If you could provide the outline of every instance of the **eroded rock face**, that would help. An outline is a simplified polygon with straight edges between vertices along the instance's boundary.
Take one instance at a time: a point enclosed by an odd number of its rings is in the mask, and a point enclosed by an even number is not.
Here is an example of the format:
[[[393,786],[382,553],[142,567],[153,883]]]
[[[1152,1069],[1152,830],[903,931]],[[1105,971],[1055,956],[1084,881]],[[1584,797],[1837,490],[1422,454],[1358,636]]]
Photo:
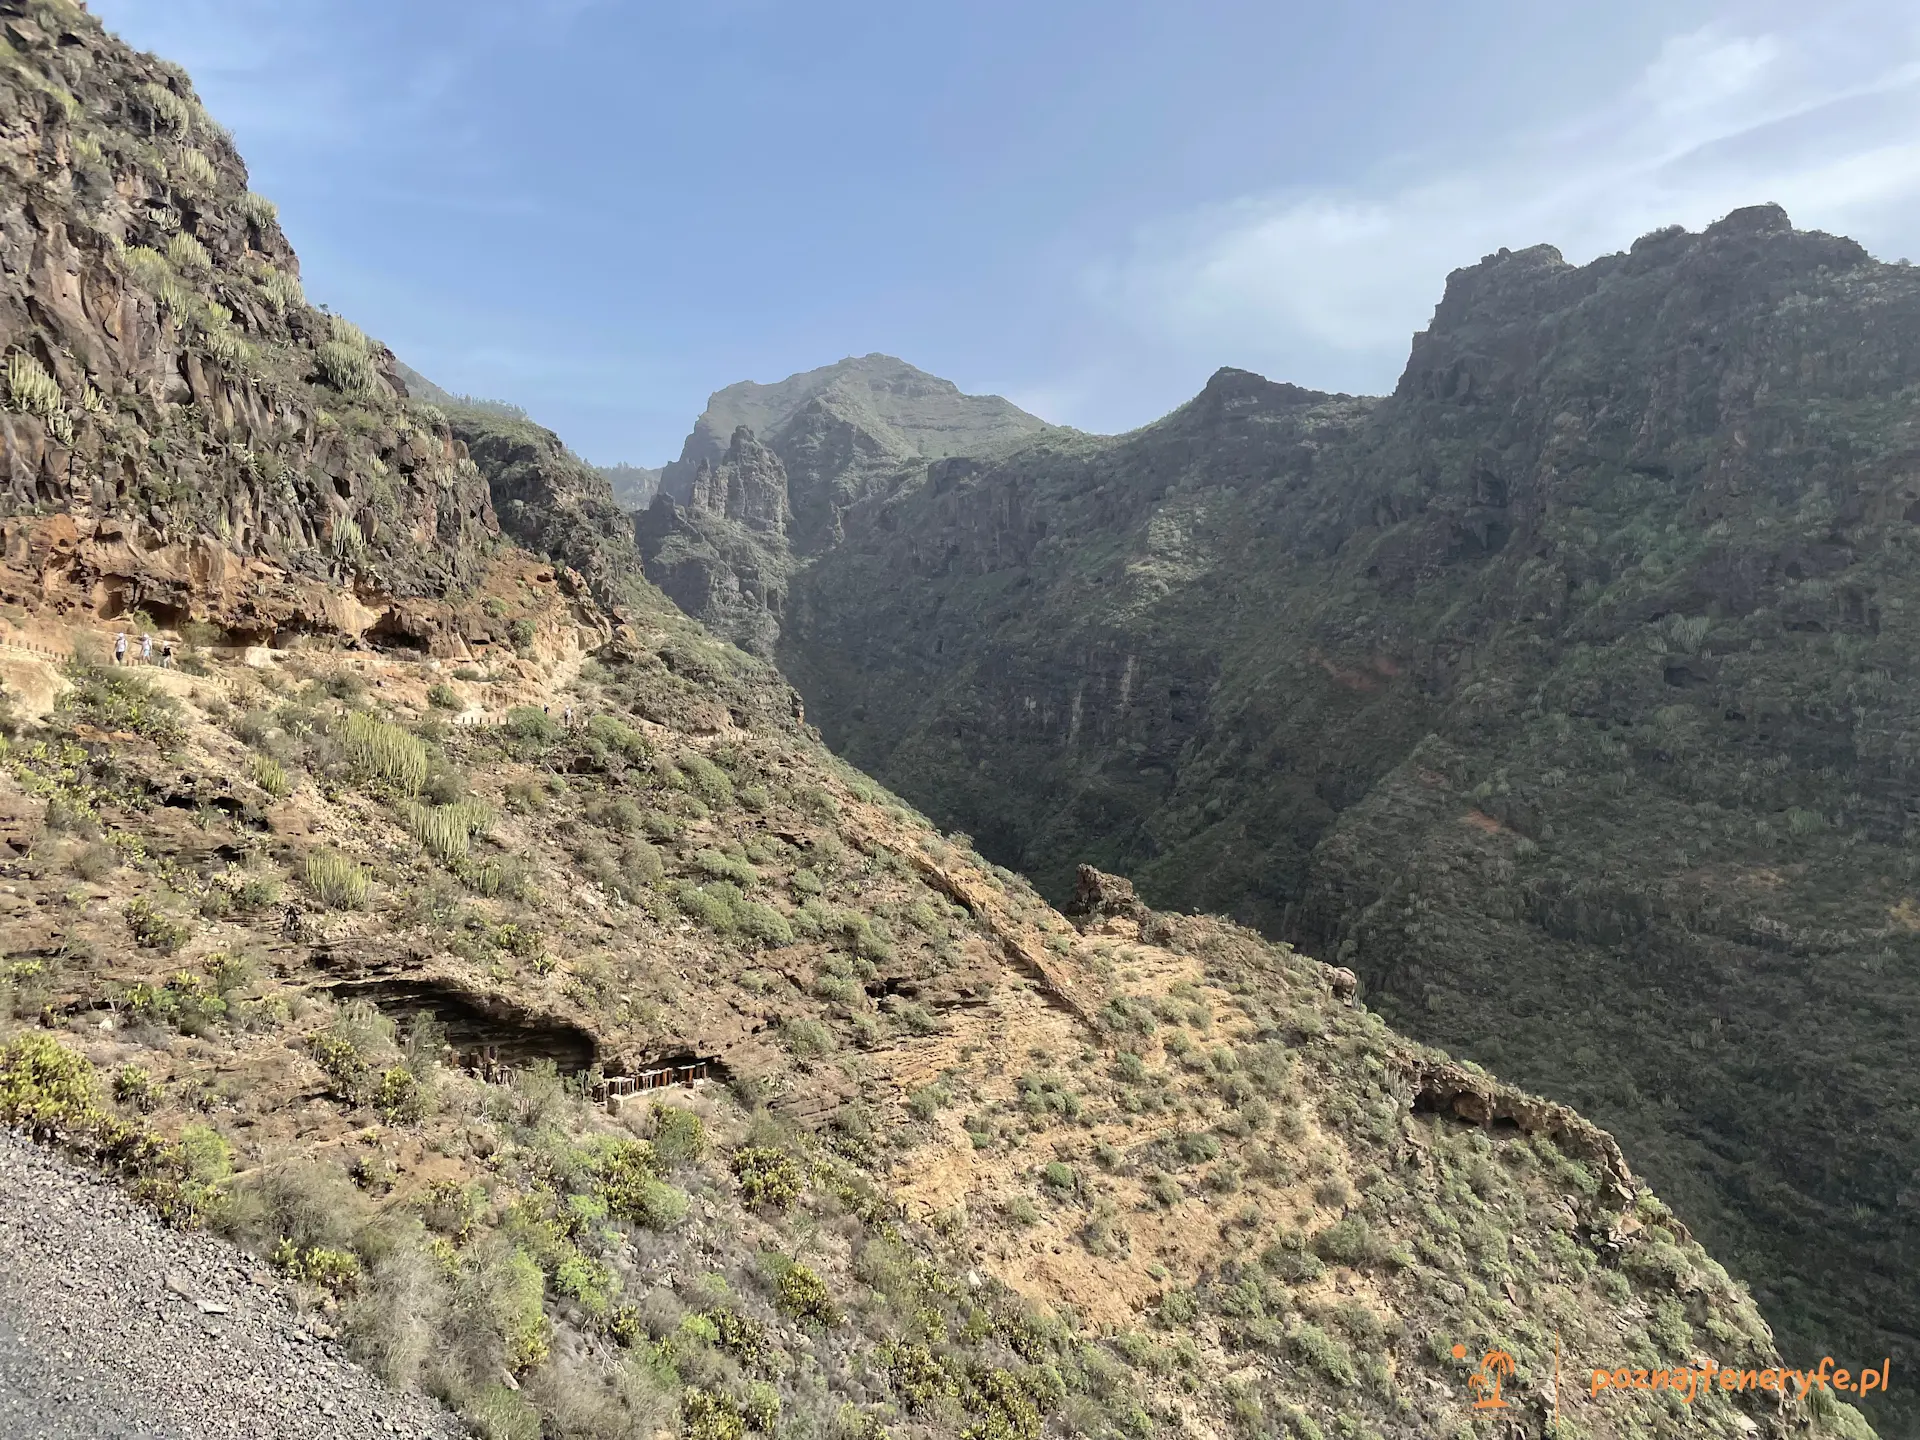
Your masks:
[[[486,487],[436,415],[409,406],[390,353],[352,327],[308,307],[298,289],[298,264],[266,201],[248,192],[245,166],[177,69],[124,47],[78,10],[58,28],[32,22],[13,36],[10,64],[26,81],[0,88],[0,346],[10,366],[0,388],[0,515],[67,513],[103,563],[87,594],[106,609],[156,606],[241,629],[270,623],[328,629],[338,620],[300,599],[317,585],[396,599],[439,594],[470,581],[496,526]],[[271,591],[250,612],[216,582],[202,605],[191,593],[189,554],[225,553]]]
[[[529,549],[548,556],[577,575],[583,598],[588,594],[619,623],[647,604],[646,583],[632,541],[631,521],[615,497],[606,475],[573,455],[553,433],[527,420],[455,405],[444,410],[452,432],[484,478],[494,510],[505,533]]]
[[[634,517],[634,534],[649,577],[683,609],[753,654],[770,657],[777,636],[792,560],[788,544],[789,509],[787,479],[779,458],[743,425],[736,428],[722,458],[697,461],[684,498],[677,500],[663,488],[648,509]]]
[[[1920,804],[1920,768],[1902,737],[1920,731],[1919,473],[1908,460],[1920,373],[1920,270],[1876,262],[1849,239],[1794,230],[1778,207],[1760,206],[1575,267],[1548,246],[1500,253],[1456,272],[1391,397],[1321,396],[1229,369],[1164,421],[1119,438],[1044,435],[1011,454],[928,464],[838,512],[839,538],[794,575],[777,655],[835,748],[1065,901],[1081,860],[1132,874],[1153,905],[1227,912],[1339,962],[1394,1022],[1575,1106],[1615,1132],[1763,1301],[1794,1347],[1900,1348],[1920,1326],[1920,1261],[1890,1273],[1881,1237],[1905,1224],[1920,1162],[1920,1096],[1894,1040],[1920,1023],[1920,946],[1907,837]],[[1818,1265],[1788,1238],[1813,1226],[1826,1238]],[[1873,1142],[1837,1143],[1834,1107]]]
[[[1004,448],[1050,428],[998,396],[965,396],[951,383],[888,356],[872,355],[790,377],[775,385],[739,384],[713,394],[676,461],[665,468],[652,507],[635,518],[649,576],[694,615],[755,654],[771,656],[784,622],[788,577],[797,566],[845,540],[842,517],[863,495],[892,492],[931,462]]]

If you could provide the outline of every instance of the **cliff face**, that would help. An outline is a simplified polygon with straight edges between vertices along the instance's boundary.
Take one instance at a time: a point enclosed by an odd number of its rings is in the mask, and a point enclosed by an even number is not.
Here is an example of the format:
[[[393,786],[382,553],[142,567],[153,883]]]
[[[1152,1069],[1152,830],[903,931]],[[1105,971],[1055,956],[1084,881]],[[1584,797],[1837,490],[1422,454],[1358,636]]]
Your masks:
[[[997,396],[965,396],[951,383],[887,356],[871,355],[796,375],[771,386],[746,381],[715,393],[684,444],[682,456],[663,470],[653,513],[640,519],[638,532],[650,575],[698,617],[756,653],[768,654],[779,635],[786,574],[844,538],[840,518],[861,496],[892,490],[928,459],[994,452],[1050,428]],[[742,463],[735,453],[742,432],[760,441],[765,453],[752,459],[758,477],[748,487],[765,495],[750,535],[734,535],[720,522],[728,518],[725,497],[696,493],[704,475],[738,474]],[[771,495],[769,461],[780,469],[781,495]]]
[[[177,69],[119,46],[79,9],[7,0],[0,97],[0,346],[9,368],[0,381],[0,514],[5,514],[11,593],[106,617],[138,608],[161,620],[207,619],[251,639],[289,630],[382,631],[422,644],[442,644],[448,626],[417,601],[467,587],[496,529],[485,486],[433,412],[409,406],[390,353],[349,324],[308,307],[271,203],[248,191],[245,166]],[[355,605],[328,604],[326,594],[345,591]]]
[[[604,473],[570,453],[557,436],[527,419],[456,403],[443,411],[452,434],[483,478],[502,531],[530,551],[550,557],[578,573],[598,604],[619,618],[636,605],[645,606],[650,592],[632,543],[632,520],[617,500]]]
[[[776,641],[792,564],[788,478],[778,456],[741,424],[718,460],[699,459],[678,501],[663,488],[649,508],[634,515],[634,537],[648,577],[686,612],[752,654],[769,658]]]
[[[1793,230],[1777,207],[1755,207],[1693,235],[1675,228],[1581,268],[1538,246],[1457,271],[1390,398],[1315,395],[1224,370],[1190,406],[1126,438],[1045,437],[997,459],[935,463],[845,511],[843,540],[795,576],[777,656],[833,745],[1061,896],[1079,857],[1133,872],[1155,904],[1223,910],[1353,965],[1395,1021],[1581,1106],[1615,1128],[1762,1298],[1790,1346],[1920,1356],[1917,1082],[1894,1057],[1920,1016],[1913,852],[1920,522],[1920,271],[1874,262],[1853,241]]]

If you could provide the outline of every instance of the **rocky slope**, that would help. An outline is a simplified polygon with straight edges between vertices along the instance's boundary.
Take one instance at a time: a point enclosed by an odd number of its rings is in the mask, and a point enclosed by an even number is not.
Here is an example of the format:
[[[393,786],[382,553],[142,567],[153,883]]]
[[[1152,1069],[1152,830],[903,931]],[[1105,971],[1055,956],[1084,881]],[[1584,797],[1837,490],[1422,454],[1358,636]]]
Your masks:
[[[295,1313],[285,1289],[259,1265],[213,1238],[169,1228],[116,1187],[24,1141],[0,1135],[0,1424],[0,1431],[25,1440],[129,1440],[173,1436],[354,1440],[371,1435],[446,1440],[468,1433],[453,1417],[418,1395],[397,1394],[348,1362],[330,1328],[316,1315]]]
[[[1392,397],[1325,396],[1228,370],[1173,416],[1126,437],[1047,436],[998,459],[937,461],[843,515],[844,541],[792,577],[778,655],[831,744],[1060,898],[1081,858],[1134,872],[1155,904],[1223,910],[1352,965],[1391,1020],[1581,1107],[1617,1131],[1742,1276],[1796,1353],[1858,1349],[1920,1365],[1920,1139],[1914,1075],[1899,1057],[1920,1015],[1916,767],[1915,387],[1920,378],[1920,275],[1758,206],[1695,234],[1666,230],[1581,268],[1540,246],[1455,272]]]
[[[40,355],[57,393],[33,381],[6,418],[37,476],[99,475],[100,456],[141,496],[196,455],[197,488],[155,519],[145,501],[69,485],[8,522],[0,742],[0,1123],[87,1158],[181,1226],[210,1225],[250,1248],[327,1330],[388,1379],[457,1406],[484,1436],[1483,1434],[1471,1402],[1500,1370],[1512,1428],[1563,1434],[1788,1436],[1871,1434],[1831,1389],[1783,1401],[1778,1351],[1743,1287],[1714,1264],[1603,1131],[1392,1032],[1352,997],[1352,977],[1222,920],[1156,915],[1105,875],[1079,875],[1071,923],[1010,874],[829,756],[777,672],[711,638],[635,575],[606,482],[535,428],[420,410],[367,348],[377,380],[348,396],[296,374],[304,307],[286,331],[240,326],[276,368],[207,392],[208,404],[134,384],[123,423],[181,444],[126,463],[78,416],[83,363],[58,347],[42,267],[2,271],[8,345]],[[218,150],[217,173],[236,174],[183,78],[108,38],[77,6],[0,0],[9,154],[31,173],[31,253],[97,212],[53,203],[69,192],[73,131],[131,160],[120,180],[152,198],[136,96]],[[223,447],[222,399],[310,417],[349,493],[333,484],[293,524],[242,531],[231,517],[278,514]],[[1700,1357],[1756,1371],[1753,1387],[1677,1394],[1592,1394],[1568,1377],[1597,1366],[1680,1368]],[[166,590],[168,610],[135,621],[182,646],[178,668],[93,662],[127,605],[157,604],[166,546],[189,555]],[[385,526],[455,496],[471,508],[472,541],[406,552]],[[117,525],[127,589],[58,582],[67,555]],[[152,377],[207,361],[192,329],[151,317]],[[363,541],[328,570],[302,537],[350,500]],[[408,471],[380,456],[381,425],[401,423],[442,460]],[[350,624],[315,599],[351,589],[362,607],[427,619]],[[110,236],[85,241],[87,274],[119,274]],[[254,260],[237,249],[209,283],[237,290]],[[252,430],[251,444],[305,457],[301,435]],[[236,592],[220,566],[258,568],[253,589]]]
[[[346,322],[308,307],[271,202],[248,191],[245,166],[177,68],[106,48],[83,11],[9,3],[0,55],[0,168],[0,346],[8,357],[0,435],[0,515],[61,515],[30,564],[40,600],[106,614],[135,609],[178,623],[197,605],[200,618],[255,640],[285,629],[393,633],[423,645],[446,629],[445,604],[470,584],[496,531],[484,484],[432,413],[406,404],[391,354]],[[23,541],[9,531],[10,556],[19,567]]]
[[[999,397],[966,396],[949,382],[887,356],[871,355],[792,376],[772,386],[744,382],[715,393],[684,444],[681,457],[664,469],[650,510],[636,518],[636,536],[650,576],[695,616],[753,653],[768,656],[779,633],[787,576],[798,563],[840,542],[840,516],[863,495],[897,485],[917,462],[964,454],[987,454],[1051,429]]]

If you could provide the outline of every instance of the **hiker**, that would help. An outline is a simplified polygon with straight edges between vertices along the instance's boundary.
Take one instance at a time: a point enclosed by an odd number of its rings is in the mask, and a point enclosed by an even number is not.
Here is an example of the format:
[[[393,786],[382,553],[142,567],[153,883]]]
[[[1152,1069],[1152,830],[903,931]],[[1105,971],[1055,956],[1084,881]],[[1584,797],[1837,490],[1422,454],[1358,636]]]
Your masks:
[[[114,658],[116,665],[123,665],[127,663],[128,638],[125,632],[118,632],[115,637]]]
[[[174,642],[170,639],[165,641],[163,645],[161,667],[170,669],[174,667]]]
[[[570,705],[565,708],[564,715],[564,723],[567,729],[572,729],[574,722],[574,714],[573,707]]]
[[[150,664],[152,660],[153,646],[153,638],[150,633],[143,633],[141,644],[141,659],[143,664]]]

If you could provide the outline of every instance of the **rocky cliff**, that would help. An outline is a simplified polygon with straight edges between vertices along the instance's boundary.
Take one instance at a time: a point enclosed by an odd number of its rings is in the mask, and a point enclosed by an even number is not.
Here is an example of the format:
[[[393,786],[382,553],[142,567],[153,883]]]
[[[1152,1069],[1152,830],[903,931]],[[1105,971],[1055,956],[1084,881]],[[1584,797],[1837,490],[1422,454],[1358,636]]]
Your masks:
[[[653,514],[641,520],[638,532],[650,575],[694,614],[755,653],[768,654],[778,636],[787,572],[842,540],[841,515],[865,494],[894,489],[925,460],[994,452],[1051,428],[997,396],[967,396],[951,383],[887,356],[871,355],[796,375],[771,386],[746,381],[715,393],[684,444],[681,457],[662,471]],[[724,503],[695,495],[703,473],[737,472],[741,463],[734,452],[743,431],[764,447],[751,461],[771,484],[770,461],[779,467],[783,486],[779,523],[755,523],[745,535],[728,531]]]
[[[1132,871],[1155,904],[1225,910],[1351,965],[1395,1022],[1578,1105],[1617,1130],[1760,1297],[1795,1351],[1893,1351],[1911,1366],[1920,1325],[1920,1089],[1898,1055],[1920,1016],[1915,675],[1920,486],[1913,415],[1920,373],[1920,271],[1876,262],[1851,240],[1794,230],[1779,209],[1763,205],[1692,234],[1675,228],[1578,268],[1547,247],[1501,253],[1456,273],[1391,397],[1324,396],[1230,370],[1161,423],[1117,439],[1049,435],[998,458],[936,462],[842,515],[843,540],[794,576],[778,656],[833,745],[1063,898],[1078,858]]]
[[[134,610],[172,622],[200,619],[253,639],[284,631],[385,632],[418,643],[442,643],[449,626],[432,605],[467,588],[497,532],[485,485],[433,411],[409,405],[390,353],[349,323],[308,306],[272,203],[248,190],[245,166],[177,68],[116,49],[81,10],[7,3],[0,98],[0,349],[7,355],[0,429],[0,514],[5,514],[11,599],[34,598],[107,618]]]
[[[742,424],[735,429],[725,452],[716,460],[698,460],[679,500],[662,487],[648,509],[634,516],[634,536],[647,576],[684,610],[752,654],[767,658],[774,649],[792,563],[788,477],[779,457]]]

